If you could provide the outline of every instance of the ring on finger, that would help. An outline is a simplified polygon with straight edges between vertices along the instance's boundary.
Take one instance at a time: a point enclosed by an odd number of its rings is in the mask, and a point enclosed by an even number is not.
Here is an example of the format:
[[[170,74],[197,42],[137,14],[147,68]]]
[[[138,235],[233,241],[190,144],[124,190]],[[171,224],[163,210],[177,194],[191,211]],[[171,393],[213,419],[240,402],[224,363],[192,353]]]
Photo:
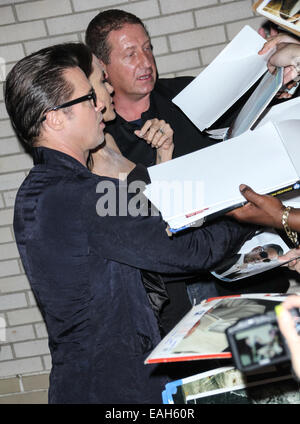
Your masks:
[[[162,133],[160,134],[164,134],[164,132],[163,128],[159,128],[159,130],[158,131]]]

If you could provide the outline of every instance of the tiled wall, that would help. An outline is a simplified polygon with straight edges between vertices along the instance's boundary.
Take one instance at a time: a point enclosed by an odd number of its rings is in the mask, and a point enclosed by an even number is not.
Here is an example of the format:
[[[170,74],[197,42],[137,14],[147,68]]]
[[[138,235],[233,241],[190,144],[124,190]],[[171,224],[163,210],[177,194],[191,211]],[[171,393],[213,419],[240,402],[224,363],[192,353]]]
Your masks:
[[[70,41],[83,41],[85,29],[92,18],[101,10],[109,8],[119,8],[132,12],[144,20],[152,38],[160,76],[197,75],[210,62],[239,31],[246,23],[257,29],[264,20],[252,13],[252,0],[55,0],[16,1],[0,0],[0,249],[0,403],[46,403],[47,377],[51,364],[47,342],[47,333],[23,269],[14,240],[12,225],[14,200],[17,189],[32,165],[32,160],[23,150],[16,138],[9,122],[3,101],[3,92],[2,88],[5,75],[20,58],[47,45]]]

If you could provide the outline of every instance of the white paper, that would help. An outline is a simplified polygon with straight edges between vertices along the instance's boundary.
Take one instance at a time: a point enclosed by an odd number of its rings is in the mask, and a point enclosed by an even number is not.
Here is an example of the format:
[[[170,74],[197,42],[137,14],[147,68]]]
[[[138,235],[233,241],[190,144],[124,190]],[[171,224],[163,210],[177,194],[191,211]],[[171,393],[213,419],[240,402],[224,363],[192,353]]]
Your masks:
[[[257,124],[256,129],[263,125],[270,121],[275,122],[280,122],[284,120],[300,119],[300,97],[295,97],[297,98],[287,100],[283,102],[268,109],[264,114],[264,115]]]
[[[144,193],[149,199],[160,211],[164,219],[171,227],[175,229],[218,211],[245,201],[239,190],[239,185],[243,183],[248,185],[261,194],[270,193],[294,183],[300,178],[293,163],[298,167],[298,160],[291,158],[287,150],[290,146],[291,130],[294,133],[293,155],[300,159],[300,143],[296,142],[300,129],[300,120],[296,121],[288,121],[276,124],[280,131],[281,137],[274,124],[270,122],[254,131],[247,131],[240,136],[180,157],[156,166],[149,167],[148,169],[151,180]],[[187,218],[187,214],[192,216]]]
[[[213,61],[191,83],[172,100],[189,118],[201,131],[209,127],[231,106],[262,76],[267,69],[266,63],[269,56],[270,52],[266,55],[258,55],[258,52],[265,43],[265,39],[249,26],[245,26],[237,35]]]

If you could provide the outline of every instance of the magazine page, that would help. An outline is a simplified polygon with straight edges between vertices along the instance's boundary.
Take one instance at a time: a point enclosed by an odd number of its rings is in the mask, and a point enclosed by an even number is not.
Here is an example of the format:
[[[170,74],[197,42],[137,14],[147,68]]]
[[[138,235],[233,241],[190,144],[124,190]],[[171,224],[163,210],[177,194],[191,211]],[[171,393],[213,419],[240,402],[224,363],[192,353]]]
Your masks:
[[[254,5],[256,12],[267,18],[273,22],[293,33],[300,36],[300,0],[266,0]]]
[[[222,367],[169,383],[166,386],[163,395],[163,402],[166,404],[201,404],[263,404],[268,403],[275,404],[300,404],[300,399],[299,384],[290,376],[290,366],[280,367],[272,366],[261,371],[249,374],[245,374],[233,367]]]
[[[225,332],[226,328],[234,324],[238,319],[247,317],[257,314],[264,314],[270,311],[273,311],[275,306],[281,303],[287,296],[279,294],[248,294],[214,298],[204,301],[200,304],[194,306],[172,330],[162,340],[146,359],[145,364],[182,361],[203,359],[224,358],[224,359],[232,357],[228,344]]]
[[[290,249],[284,241],[276,231],[272,229],[267,229],[260,232],[250,239],[246,241],[238,253],[229,257],[224,259],[211,273],[217,278],[226,282],[232,282],[246,278],[269,270],[285,264],[292,260],[283,261],[279,258],[287,253]]]

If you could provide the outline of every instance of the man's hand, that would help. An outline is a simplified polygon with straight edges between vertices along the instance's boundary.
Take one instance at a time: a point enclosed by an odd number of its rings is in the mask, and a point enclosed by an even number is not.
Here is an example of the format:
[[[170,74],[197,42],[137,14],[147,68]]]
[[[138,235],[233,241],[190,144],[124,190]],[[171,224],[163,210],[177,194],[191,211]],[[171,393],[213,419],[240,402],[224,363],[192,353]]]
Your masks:
[[[282,227],[281,221],[284,208],[282,202],[278,199],[274,197],[267,195],[260,195],[255,192],[249,187],[245,185],[241,185],[240,190],[243,195],[248,202],[245,206],[236,209],[226,214],[232,217],[238,220],[238,221],[267,226],[278,228]]]
[[[173,130],[168,123],[162,120],[155,118],[146,121],[141,130],[136,130],[135,133],[138,137],[143,138],[149,145],[150,143],[152,147],[157,149],[157,164],[172,159],[173,149],[174,151],[173,136]]]
[[[286,254],[279,257],[278,260],[281,262],[285,262],[289,260],[290,262],[283,266],[287,266],[290,270],[300,273],[300,248],[296,248],[298,249],[293,249],[289,250]]]
[[[283,79],[284,85],[297,77],[300,70],[300,43],[281,43],[277,45],[277,51],[269,58],[268,65],[268,69],[272,74],[276,69],[276,67],[284,67],[284,81]]]
[[[299,71],[298,67],[300,63],[300,40],[284,33],[279,33],[278,35],[268,38],[268,41],[264,45],[262,49],[257,53],[262,55],[268,52],[275,47],[276,51],[269,59],[267,65],[270,73],[274,73],[277,67],[284,67],[284,76],[283,83],[287,84],[298,76]],[[291,95],[286,94],[288,95],[284,97],[291,97]]]
[[[277,47],[278,44],[283,43],[294,43],[299,44],[300,42],[297,37],[294,37],[284,32],[281,32],[276,35],[269,37],[266,42],[262,48],[258,53],[258,54],[262,55],[267,53],[268,52],[272,49]]]

